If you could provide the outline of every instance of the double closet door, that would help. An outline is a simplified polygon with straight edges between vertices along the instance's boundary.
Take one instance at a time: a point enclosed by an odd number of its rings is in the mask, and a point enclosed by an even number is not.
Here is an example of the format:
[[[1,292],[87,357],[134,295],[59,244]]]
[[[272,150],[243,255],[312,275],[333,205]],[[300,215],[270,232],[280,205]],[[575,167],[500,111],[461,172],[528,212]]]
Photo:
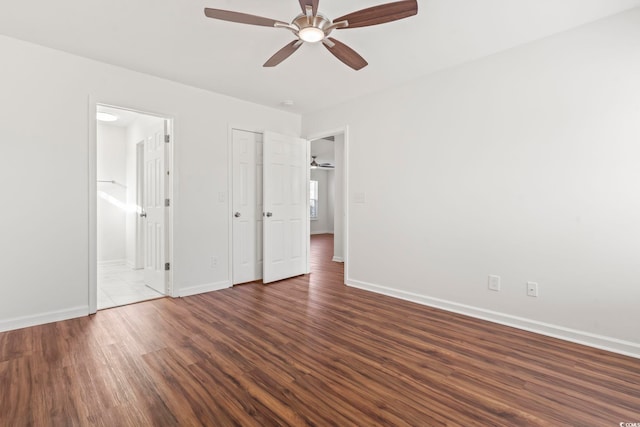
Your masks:
[[[259,280],[268,283],[307,273],[308,207],[308,162],[307,141],[299,138],[268,132],[263,134],[233,129],[232,170],[233,260],[232,282],[236,284]]]

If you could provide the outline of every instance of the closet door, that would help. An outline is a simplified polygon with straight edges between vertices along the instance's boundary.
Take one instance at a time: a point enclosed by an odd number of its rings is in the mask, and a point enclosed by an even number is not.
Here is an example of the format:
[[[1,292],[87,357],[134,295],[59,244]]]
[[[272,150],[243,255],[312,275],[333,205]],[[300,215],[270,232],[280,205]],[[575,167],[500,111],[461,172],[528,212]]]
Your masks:
[[[232,170],[233,250],[233,270],[232,274],[233,284],[238,284],[262,279],[262,257],[263,243],[262,238],[263,232],[262,223],[263,173],[262,166],[263,152],[262,134],[234,129],[232,136],[233,153]]]
[[[308,184],[308,164],[307,141],[300,138],[264,132],[264,155],[263,190],[264,194],[263,233],[264,258],[263,269],[263,282],[268,283],[306,273],[307,261]]]

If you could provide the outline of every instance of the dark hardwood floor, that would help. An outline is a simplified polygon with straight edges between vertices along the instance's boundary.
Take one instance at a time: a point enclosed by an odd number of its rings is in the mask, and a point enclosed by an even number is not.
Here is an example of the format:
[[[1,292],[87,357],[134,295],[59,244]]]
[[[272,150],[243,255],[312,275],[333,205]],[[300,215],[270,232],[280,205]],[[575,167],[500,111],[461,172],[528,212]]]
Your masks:
[[[349,425],[430,426],[523,426],[528,425],[619,426],[621,422],[640,422],[640,360],[601,351],[359,290],[342,285],[342,265],[331,261],[332,236],[322,235],[312,239],[313,274],[268,285],[250,284],[207,294],[179,299],[163,299],[102,311],[93,316],[0,334],[0,426],[192,426]]]

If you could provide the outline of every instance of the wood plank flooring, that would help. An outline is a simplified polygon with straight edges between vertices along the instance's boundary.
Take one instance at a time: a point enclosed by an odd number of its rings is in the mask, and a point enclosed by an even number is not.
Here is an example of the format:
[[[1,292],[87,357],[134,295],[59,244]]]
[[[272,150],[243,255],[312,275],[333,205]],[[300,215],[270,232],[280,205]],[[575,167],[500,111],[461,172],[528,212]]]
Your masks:
[[[313,274],[268,285],[250,284],[212,293],[180,299],[163,299],[102,311],[95,316],[24,329],[0,334],[0,426],[280,426],[284,425],[387,426],[619,426],[621,422],[640,423],[640,361],[367,292],[342,285],[342,265],[331,261],[332,236],[322,235],[312,239]]]

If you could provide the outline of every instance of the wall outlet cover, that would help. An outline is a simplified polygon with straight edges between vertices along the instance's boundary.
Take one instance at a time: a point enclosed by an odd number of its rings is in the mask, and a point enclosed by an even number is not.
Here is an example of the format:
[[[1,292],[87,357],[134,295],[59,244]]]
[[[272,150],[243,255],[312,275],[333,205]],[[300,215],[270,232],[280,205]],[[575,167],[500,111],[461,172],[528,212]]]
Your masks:
[[[500,291],[501,287],[500,280],[500,276],[494,275],[489,275],[488,278],[488,288],[493,291]]]

